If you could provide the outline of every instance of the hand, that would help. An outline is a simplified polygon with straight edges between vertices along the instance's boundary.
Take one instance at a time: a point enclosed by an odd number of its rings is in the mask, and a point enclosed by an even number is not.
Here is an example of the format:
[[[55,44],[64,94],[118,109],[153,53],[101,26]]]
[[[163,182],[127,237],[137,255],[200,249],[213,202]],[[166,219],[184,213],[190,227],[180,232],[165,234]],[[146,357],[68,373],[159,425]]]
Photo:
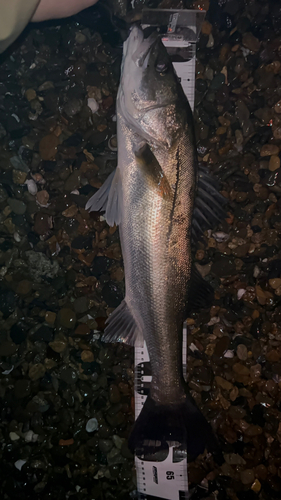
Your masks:
[[[52,19],[56,19],[68,17],[74,15],[83,10],[95,4],[99,0],[40,0],[37,8],[31,20],[33,22],[39,22],[48,20]]]

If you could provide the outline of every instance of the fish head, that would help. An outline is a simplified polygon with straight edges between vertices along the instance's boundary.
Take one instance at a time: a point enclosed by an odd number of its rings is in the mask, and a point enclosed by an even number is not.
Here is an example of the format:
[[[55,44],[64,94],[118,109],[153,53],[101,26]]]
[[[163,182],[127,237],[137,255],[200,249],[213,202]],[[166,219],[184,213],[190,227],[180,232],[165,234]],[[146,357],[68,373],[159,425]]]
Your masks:
[[[186,99],[183,92],[169,55],[157,33],[153,33],[146,38],[143,31],[138,27],[134,25],[127,40],[124,44],[121,78],[117,99],[117,110],[131,127],[145,139],[149,138],[159,143],[173,143],[173,137],[182,126],[181,111],[183,103]]]

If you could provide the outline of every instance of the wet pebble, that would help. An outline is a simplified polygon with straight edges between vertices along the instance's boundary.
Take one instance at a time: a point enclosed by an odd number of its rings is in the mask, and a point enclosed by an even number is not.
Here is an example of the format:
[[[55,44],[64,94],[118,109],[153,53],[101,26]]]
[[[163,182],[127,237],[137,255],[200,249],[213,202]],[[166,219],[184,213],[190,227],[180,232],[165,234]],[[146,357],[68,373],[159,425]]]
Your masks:
[[[75,328],[76,322],[76,316],[75,312],[71,309],[67,308],[62,308],[58,313],[57,318],[58,324],[68,329],[72,329]]]
[[[86,431],[89,433],[91,433],[97,430],[98,428],[98,422],[96,418],[92,418],[88,420],[86,426]]]
[[[64,366],[61,371],[60,374],[61,380],[62,380],[67,384],[71,385],[76,383],[78,379],[78,376],[76,372],[73,368],[65,366]]]
[[[22,215],[25,214],[26,210],[26,204],[22,201],[18,200],[14,198],[9,198],[8,201],[8,203],[13,212],[18,215]]]

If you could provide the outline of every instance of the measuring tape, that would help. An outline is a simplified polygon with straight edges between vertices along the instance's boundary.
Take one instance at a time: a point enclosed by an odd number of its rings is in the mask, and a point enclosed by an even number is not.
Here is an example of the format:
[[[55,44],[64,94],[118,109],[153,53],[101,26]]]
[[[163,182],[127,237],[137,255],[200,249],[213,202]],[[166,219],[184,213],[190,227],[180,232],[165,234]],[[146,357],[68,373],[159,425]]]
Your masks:
[[[188,482],[187,461],[185,450],[181,447],[169,446],[167,442],[167,447],[166,451],[162,451],[162,455],[161,459],[153,460],[147,455],[135,456],[135,462],[137,478],[137,484],[139,500],[187,500],[189,497]],[[180,40],[175,37],[163,36],[162,41],[166,47],[172,58],[176,48],[184,50],[184,58],[183,62],[173,62],[173,65],[193,112],[194,108],[196,48],[196,44],[185,40]],[[151,380],[151,373],[149,356],[145,341],[143,346],[135,345],[135,419],[139,416],[149,391]],[[186,380],[187,340],[187,326],[185,322],[183,329],[183,350],[182,348],[183,374]],[[195,24],[190,26],[190,28],[196,30]]]
[[[137,483],[140,500],[151,500],[155,499],[176,500],[188,500],[188,487],[187,460],[185,451],[182,447],[171,446],[169,447],[167,443],[167,449],[162,451],[162,457],[156,461],[150,460],[148,456],[135,456],[135,462],[137,477]],[[137,418],[145,402],[149,391],[151,380],[151,374],[150,363],[146,343],[142,346],[136,345],[135,348],[135,418]],[[186,379],[187,336],[187,327],[184,323],[183,332],[183,347],[182,351],[183,363],[183,374]]]

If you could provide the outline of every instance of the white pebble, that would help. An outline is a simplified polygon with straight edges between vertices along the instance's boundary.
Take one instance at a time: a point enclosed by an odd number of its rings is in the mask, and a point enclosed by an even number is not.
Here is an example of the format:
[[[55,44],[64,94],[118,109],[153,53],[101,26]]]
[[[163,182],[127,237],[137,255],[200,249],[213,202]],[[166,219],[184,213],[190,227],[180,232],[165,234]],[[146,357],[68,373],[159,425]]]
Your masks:
[[[233,358],[234,356],[234,351],[232,350],[228,350],[224,353],[224,357],[229,358]]]
[[[99,108],[99,106],[97,102],[94,98],[88,98],[87,103],[88,106],[91,110],[93,114],[97,112]]]
[[[194,343],[191,343],[189,347],[189,349],[193,352],[198,351],[199,350]]]
[[[86,431],[90,433],[93,432],[98,429],[98,422],[96,418],[92,418],[90,419],[89,419],[86,425]]]
[[[258,266],[255,266],[254,269],[253,273],[253,277],[256,278],[259,276],[260,272],[260,270]]]
[[[207,326],[211,326],[220,322],[220,317],[218,317],[214,316],[214,318],[213,316],[207,324]]]
[[[13,441],[19,440],[20,438],[20,436],[14,432],[10,432],[9,435],[10,439]]]
[[[212,48],[214,45],[214,39],[212,34],[210,33],[207,45],[205,46],[208,48]]]
[[[229,239],[229,235],[225,233],[220,231],[221,232],[216,232],[212,234],[212,235],[216,241],[220,243],[223,242],[227,241]]]
[[[38,438],[38,434],[36,434],[31,430],[29,430],[25,435],[25,441],[28,442],[36,442]]]
[[[14,463],[15,467],[19,470],[21,470],[23,466],[26,462],[26,460],[20,459],[18,460]]]
[[[14,236],[15,241],[19,243],[21,240],[21,238],[18,232],[15,232],[13,236]]]
[[[37,186],[34,180],[33,179],[29,179],[25,181],[26,186],[27,184],[28,192],[32,195],[36,195],[37,191],[38,191]]]
[[[237,299],[240,300],[242,298],[246,291],[245,289],[239,289],[237,292]]]
[[[78,195],[80,194],[78,189],[76,189],[72,191],[71,194]]]

